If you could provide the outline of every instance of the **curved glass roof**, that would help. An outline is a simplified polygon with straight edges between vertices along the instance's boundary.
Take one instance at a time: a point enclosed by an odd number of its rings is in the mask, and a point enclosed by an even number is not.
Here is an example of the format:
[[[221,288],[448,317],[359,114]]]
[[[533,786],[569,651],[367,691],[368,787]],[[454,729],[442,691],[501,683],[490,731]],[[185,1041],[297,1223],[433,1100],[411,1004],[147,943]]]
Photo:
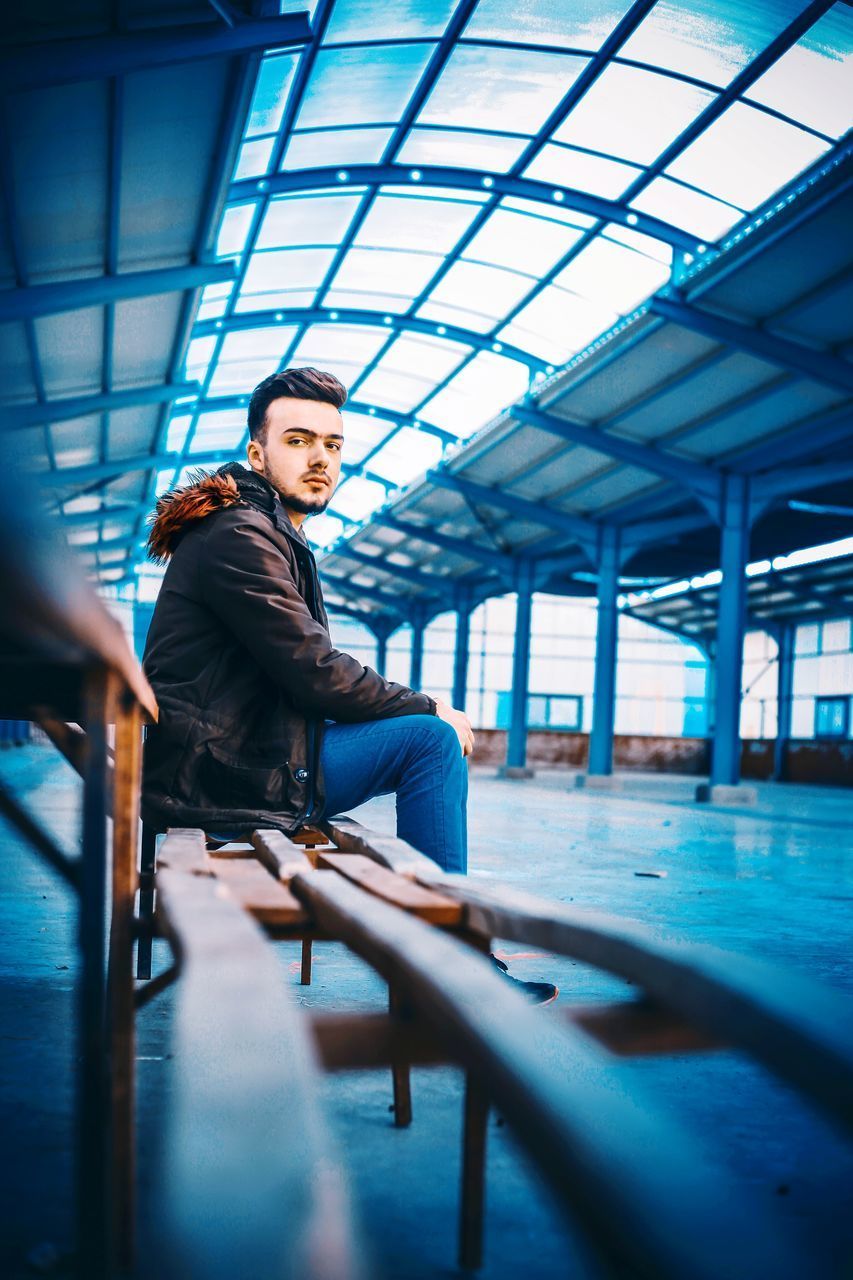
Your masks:
[[[246,398],[256,382],[279,366],[313,364],[331,370],[349,387],[344,478],[327,514],[310,521],[311,540],[326,546],[524,393],[668,282],[674,265],[713,248],[733,227],[835,146],[853,119],[853,10],[847,5],[781,0],[572,0],[317,0],[313,10],[315,40],[299,52],[271,52],[262,61],[220,231],[217,254],[238,260],[237,282],[206,288],[186,360],[186,376],[203,384],[200,402],[176,406],[168,439],[180,465],[159,475],[158,488],[218,450],[238,450],[244,440]]]

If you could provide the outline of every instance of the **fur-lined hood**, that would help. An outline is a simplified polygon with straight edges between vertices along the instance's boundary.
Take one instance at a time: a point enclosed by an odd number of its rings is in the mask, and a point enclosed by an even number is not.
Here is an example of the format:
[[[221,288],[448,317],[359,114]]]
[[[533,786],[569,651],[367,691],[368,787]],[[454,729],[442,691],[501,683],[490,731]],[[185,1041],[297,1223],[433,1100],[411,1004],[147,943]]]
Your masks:
[[[156,563],[165,564],[174,552],[180,539],[190,526],[216,512],[244,502],[272,516],[275,506],[276,493],[265,479],[238,463],[229,463],[214,472],[198,471],[192,474],[189,483],[164,493],[158,500],[152,517],[148,543],[148,554]]]

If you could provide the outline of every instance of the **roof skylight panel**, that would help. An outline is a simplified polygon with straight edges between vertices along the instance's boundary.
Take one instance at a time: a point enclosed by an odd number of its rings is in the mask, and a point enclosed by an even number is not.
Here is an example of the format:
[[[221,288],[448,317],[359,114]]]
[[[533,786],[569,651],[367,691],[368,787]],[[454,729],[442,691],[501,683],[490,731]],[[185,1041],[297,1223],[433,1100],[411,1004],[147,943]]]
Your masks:
[[[341,42],[387,38],[391,32],[397,38],[438,37],[442,34],[456,6],[457,0],[336,0],[324,40],[325,45]]]
[[[394,425],[379,415],[371,416],[356,413],[345,407],[342,414],[344,433],[344,442],[342,457],[345,464],[356,465],[362,462],[367,454],[382,444],[394,429]]]
[[[399,487],[409,484],[412,480],[440,462],[443,450],[441,442],[435,437],[408,427],[403,427],[395,433],[370,460],[370,468],[372,472],[389,480]]]
[[[185,360],[185,375],[188,381],[204,382],[216,346],[217,340],[215,336],[206,336],[194,339],[189,343]]]
[[[747,5],[741,0],[659,0],[620,51],[620,56],[647,63],[724,87],[800,14],[805,6],[805,0],[751,0]]]
[[[388,340],[388,330],[366,326],[352,326],[332,324],[316,324],[309,327],[290,358],[295,365],[308,365],[328,367],[334,372],[333,366],[347,365],[361,369],[372,361]]]
[[[581,299],[569,292],[554,285],[547,285],[498,333],[500,339],[526,348],[555,364],[562,364],[588,342],[607,328],[618,318],[615,312]]]
[[[770,107],[813,129],[839,139],[853,124],[853,12],[849,5],[838,3],[820,20],[749,89],[748,99]]]
[[[295,327],[278,326],[271,328],[239,331],[226,334],[207,393],[214,396],[231,392],[249,395],[256,384],[277,368],[296,332]]]
[[[542,276],[562,258],[583,234],[579,229],[568,227],[550,219],[532,218],[527,214],[513,211],[504,203],[492,213],[463,251],[463,259],[509,267],[533,276]]]
[[[515,163],[529,143],[529,137],[461,129],[421,128],[414,127],[409,133],[398,154],[398,161],[405,164],[446,166],[487,170],[493,172],[507,172]]]
[[[555,140],[644,165],[652,162],[701,112],[715,97],[710,91],[650,71],[614,64],[606,69],[554,133]]]
[[[363,305],[370,308],[370,294],[379,293],[410,301],[421,294],[444,259],[433,253],[421,253],[399,250],[390,250],[353,247],[347,253],[332,282],[332,289],[360,292],[365,295]]]
[[[337,540],[344,531],[344,522],[328,513],[320,513],[309,518],[305,525],[304,530],[310,544],[325,548]]]
[[[436,200],[407,194],[396,196],[379,193],[354,239],[354,245],[388,249],[405,249],[445,254],[452,249],[479,213],[479,204],[458,200]]]
[[[503,267],[495,267],[461,260],[452,265],[429,295],[428,303],[437,303],[459,308],[465,308],[495,320],[503,316],[525,297],[537,282],[536,278],[521,274]]]
[[[336,515],[350,521],[361,521],[385,504],[387,493],[385,487],[377,482],[354,476],[341,484],[334,495],[329,511],[331,515]]]
[[[466,439],[510,404],[520,398],[528,391],[528,369],[518,362],[490,352],[482,352],[471,361],[419,411],[419,416]]]
[[[359,397],[375,405],[406,413],[410,412],[426,398],[435,388],[440,379],[420,376],[419,371],[413,368],[406,371],[389,369],[381,361],[378,366],[370,372],[358,388]]]
[[[256,202],[244,202],[229,206],[224,212],[216,244],[216,253],[219,258],[240,256],[244,250],[256,208]]]
[[[240,149],[237,162],[233,176],[234,181],[265,175],[269,170],[275,138],[271,136],[266,138],[251,140],[243,143]]]
[[[557,286],[573,291],[592,302],[622,314],[632,311],[669,280],[670,273],[669,266],[602,237],[596,237],[553,281]]]
[[[282,170],[293,170],[359,164],[370,164],[378,162],[382,157],[393,134],[393,129],[389,127],[358,127],[347,129],[309,130],[293,134],[290,138],[281,166]]]
[[[401,116],[432,54],[434,46],[430,44],[393,45],[321,50],[317,56],[295,127],[299,129],[365,124],[393,123]]]
[[[524,171],[524,176],[553,184],[557,186],[573,188],[610,199],[618,199],[642,171],[639,167],[605,157],[595,155],[562,145],[547,143]]]
[[[471,348],[460,343],[439,338],[432,339],[414,334],[403,334],[394,341],[383,357],[383,366],[397,370],[416,369],[419,374],[440,380],[448,376],[470,352]]]
[[[481,0],[464,31],[464,37],[513,41],[553,47],[577,48],[596,52],[630,7],[630,0],[572,0],[571,5],[564,0],[526,0],[522,5],[516,0]]]
[[[418,123],[492,129],[500,132],[510,122],[515,133],[536,133],[587,64],[587,59],[570,55],[486,46],[462,45],[455,49],[418,118]]]
[[[259,68],[248,121],[244,136],[248,138],[277,133],[281,124],[290,88],[298,62],[299,54],[291,52],[264,57]]]
[[[742,210],[665,178],[657,178],[630,202],[634,208],[651,215],[670,222],[710,243],[717,241],[744,217]]]
[[[794,126],[741,103],[735,103],[702,134],[669,166],[667,173],[715,196],[749,210],[755,208],[829,149],[829,144]]]
[[[230,450],[236,453],[245,434],[247,426],[246,409],[241,410],[224,410],[205,412],[199,415],[195,434],[192,439],[189,451],[190,455],[209,451]],[[245,391],[251,391],[250,385]]]
[[[177,452],[182,450],[193,420],[192,415],[182,414],[171,418],[168,428],[166,444],[167,452]]]
[[[360,201],[360,194],[334,192],[330,194],[314,195],[283,196],[270,201],[259,230],[256,242],[256,249],[283,247],[336,245],[346,234]]]
[[[316,291],[322,283],[335,257],[335,247],[305,248],[261,251],[253,254],[247,268],[240,293],[242,299],[252,294],[260,305],[282,305],[273,301],[267,295],[276,294],[285,297],[293,291]],[[304,300],[298,305],[309,305]]]

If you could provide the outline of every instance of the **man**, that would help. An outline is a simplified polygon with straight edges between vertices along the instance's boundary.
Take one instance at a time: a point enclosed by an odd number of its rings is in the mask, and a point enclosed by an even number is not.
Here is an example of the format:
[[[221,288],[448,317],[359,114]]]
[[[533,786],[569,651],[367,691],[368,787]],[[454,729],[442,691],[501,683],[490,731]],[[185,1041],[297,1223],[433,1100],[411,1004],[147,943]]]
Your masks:
[[[302,529],[306,517],[326,510],[339,478],[343,440],[341,412],[347,391],[334,376],[311,369],[290,369],[267,378],[254,390],[249,407],[248,469],[234,462],[160,498],[148,542],[151,555],[168,564],[148,636],[143,665],[160,704],[160,723],[149,732],[144,763],[143,815],[161,830],[170,825],[196,826],[222,838],[264,826],[291,834],[303,824],[354,808],[376,795],[396,793],[398,834],[449,872],[466,872],[467,757],[475,742],[467,715],[442,701],[387,680],[332,645],[315,562]],[[551,998],[556,990],[547,984],[523,984],[534,998]]]

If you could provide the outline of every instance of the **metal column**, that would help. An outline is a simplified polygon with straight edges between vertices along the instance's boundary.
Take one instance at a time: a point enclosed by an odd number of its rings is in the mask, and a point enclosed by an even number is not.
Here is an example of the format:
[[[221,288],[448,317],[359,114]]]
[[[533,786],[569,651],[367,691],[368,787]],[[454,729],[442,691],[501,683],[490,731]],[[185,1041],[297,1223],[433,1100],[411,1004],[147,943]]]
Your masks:
[[[472,605],[470,588],[460,586],[455,593],[456,624],[452,697],[452,705],[459,710],[465,710],[469,656],[470,619]]]
[[[376,669],[378,673],[384,677],[386,673],[387,661],[387,653],[389,634],[386,630],[374,630],[374,634],[377,642],[376,659]]]
[[[740,726],[743,648],[745,625],[745,568],[749,552],[750,518],[749,483],[747,478],[729,474],[724,484],[721,502],[721,562],[722,580],[719,594],[716,649],[715,718],[710,785],[736,787],[740,778]]]
[[[418,612],[411,617],[412,638],[411,645],[410,679],[409,683],[411,688],[417,691],[421,690],[422,678],[424,636],[426,625],[426,618]]]
[[[526,766],[528,681],[529,671],[532,603],[533,591],[533,565],[531,560],[522,560],[518,563],[516,574],[517,608],[511,696],[511,713],[505,772],[508,776],[532,776]]]
[[[608,776],[612,774],[616,691],[616,673],[618,630],[617,600],[619,584],[620,552],[620,534],[618,529],[608,527],[603,530],[599,553],[597,599],[598,603],[593,700],[593,713],[589,752],[588,774],[594,776]]]
[[[787,771],[787,754],[791,733],[795,626],[788,624],[781,627],[776,637],[778,646],[777,667],[777,733],[774,750],[774,780],[781,781],[786,779]]]

